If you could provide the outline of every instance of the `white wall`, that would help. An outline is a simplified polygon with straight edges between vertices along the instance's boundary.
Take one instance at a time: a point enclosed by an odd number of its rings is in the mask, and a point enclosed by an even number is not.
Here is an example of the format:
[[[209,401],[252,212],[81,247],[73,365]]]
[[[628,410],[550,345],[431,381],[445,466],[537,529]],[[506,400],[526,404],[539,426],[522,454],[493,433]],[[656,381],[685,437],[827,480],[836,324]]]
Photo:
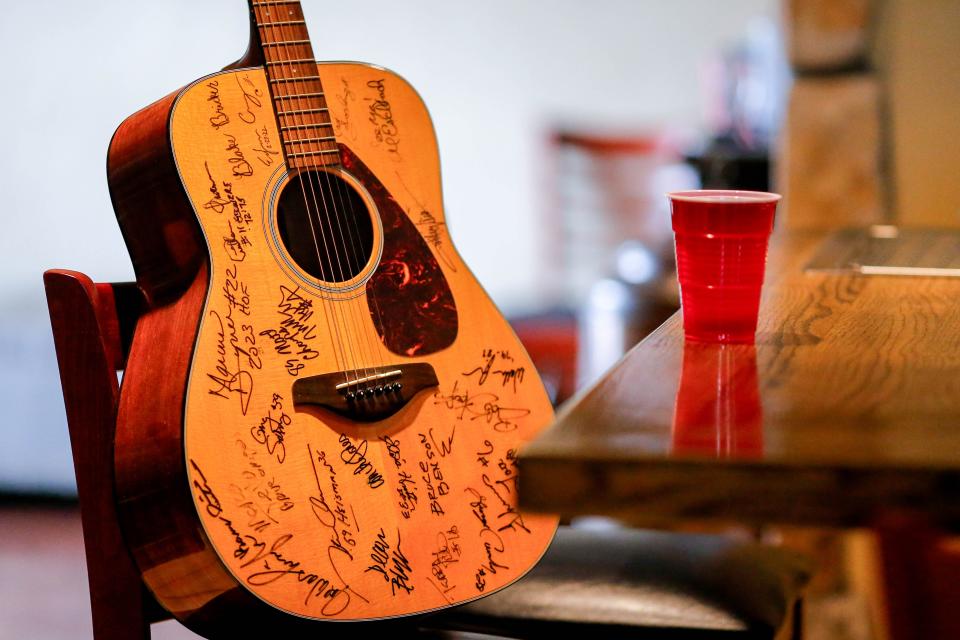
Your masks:
[[[458,248],[496,300],[508,308],[524,309],[535,291],[542,211],[541,137],[546,124],[559,120],[634,125],[666,123],[692,128],[701,125],[699,67],[709,54],[743,34],[751,16],[776,16],[778,0],[646,0],[491,0],[480,2],[429,0],[342,2],[303,1],[317,58],[363,60],[391,67],[418,87],[432,113],[439,138],[448,220]],[[0,247],[0,404],[6,408],[3,439],[12,444],[0,448],[0,486],[13,479],[45,481],[52,488],[70,486],[69,457],[40,278],[44,268],[67,267],[83,270],[98,280],[130,280],[133,274],[110,206],[104,170],[106,149],[113,130],[125,116],[176,88],[239,57],[247,39],[246,3],[241,0],[168,0],[164,2],[39,0],[32,2],[5,2],[0,27],[0,52],[6,62],[0,98],[0,171],[4,210]]]

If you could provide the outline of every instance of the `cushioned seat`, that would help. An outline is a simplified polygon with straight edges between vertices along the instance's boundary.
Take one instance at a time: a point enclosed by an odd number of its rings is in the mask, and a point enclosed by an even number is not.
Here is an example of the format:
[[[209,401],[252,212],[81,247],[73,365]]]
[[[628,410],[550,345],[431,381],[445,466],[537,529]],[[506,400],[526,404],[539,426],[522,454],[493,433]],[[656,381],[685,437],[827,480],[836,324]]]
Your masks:
[[[498,593],[436,615],[420,624],[433,627],[481,632],[516,638],[546,637],[551,634],[588,632],[598,637],[668,638],[713,637],[773,638],[782,631],[789,637],[792,613],[810,573],[808,562],[798,554],[718,536],[623,530],[594,531],[562,527],[541,562],[522,579]]]

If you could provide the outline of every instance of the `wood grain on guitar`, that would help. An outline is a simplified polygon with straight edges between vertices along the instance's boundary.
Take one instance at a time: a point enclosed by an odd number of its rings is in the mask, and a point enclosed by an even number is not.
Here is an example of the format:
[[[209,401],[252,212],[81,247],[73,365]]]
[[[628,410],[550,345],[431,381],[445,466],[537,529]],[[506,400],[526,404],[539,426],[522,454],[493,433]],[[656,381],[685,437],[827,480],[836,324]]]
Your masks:
[[[141,285],[154,305],[138,326],[122,388],[116,441],[117,491],[125,533],[145,580],[161,604],[200,633],[216,628],[294,628],[322,619],[359,620],[411,615],[467,601],[505,587],[535,564],[552,538],[557,519],[518,512],[516,450],[552,421],[552,408],[526,352],[455,251],[444,223],[435,137],[427,111],[414,90],[401,78],[381,68],[353,63],[315,63],[299,2],[251,1],[255,39],[245,59],[265,64],[212,73],[127,119],[114,136],[107,163],[112,196]]]

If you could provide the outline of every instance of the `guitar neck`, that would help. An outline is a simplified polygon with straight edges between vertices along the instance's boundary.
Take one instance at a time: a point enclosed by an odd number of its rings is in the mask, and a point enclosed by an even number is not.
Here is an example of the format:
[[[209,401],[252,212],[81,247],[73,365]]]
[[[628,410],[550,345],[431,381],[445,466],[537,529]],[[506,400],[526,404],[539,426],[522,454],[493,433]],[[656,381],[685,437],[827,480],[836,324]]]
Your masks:
[[[287,166],[293,169],[305,169],[339,165],[341,160],[327,103],[300,2],[296,0],[250,0],[251,15],[255,25],[263,58]]]

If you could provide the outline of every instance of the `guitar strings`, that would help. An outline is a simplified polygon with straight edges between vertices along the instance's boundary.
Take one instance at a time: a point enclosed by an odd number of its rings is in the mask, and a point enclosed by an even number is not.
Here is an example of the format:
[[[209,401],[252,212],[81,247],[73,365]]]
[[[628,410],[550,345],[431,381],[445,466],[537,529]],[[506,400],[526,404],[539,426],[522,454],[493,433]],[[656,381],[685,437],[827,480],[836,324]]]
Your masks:
[[[351,279],[357,275],[369,259],[363,256],[357,212],[354,202],[344,195],[350,187],[330,174],[334,171],[328,169],[321,172],[327,188],[326,194],[331,198],[330,205],[335,214],[337,230],[346,256],[345,261],[351,273]],[[349,298],[341,303],[348,307],[347,311],[354,328],[361,337],[358,350],[363,358],[364,377],[371,375],[367,363],[372,364],[373,374],[378,374],[385,367],[383,343],[364,329],[364,318],[370,313],[364,310],[362,295]],[[376,294],[370,290],[367,295],[373,305],[382,326],[382,316]],[[346,280],[337,245],[334,241],[333,246],[341,272],[341,279]],[[349,224],[344,224],[337,208],[337,199],[340,204],[340,211],[348,213]],[[335,235],[332,225],[328,220],[332,237]],[[368,353],[363,353],[366,346]]]
[[[363,377],[368,378],[372,375],[368,365],[372,355],[376,355],[376,350],[371,348],[369,337],[363,329],[363,316],[362,309],[358,309],[360,302],[359,296],[349,296],[344,300],[337,300],[334,304],[344,305],[344,316],[348,316],[353,329],[361,338],[357,350],[359,352],[362,364],[357,369],[363,368]],[[337,228],[340,236],[339,245],[334,238],[333,247],[341,273],[341,281],[347,281],[346,274],[340,261],[340,254],[339,249],[342,245],[346,250],[346,245],[341,215],[337,208],[337,203],[333,198],[334,191],[333,184],[337,185],[338,197],[340,201],[340,210],[346,211],[343,201],[341,180],[337,180],[332,176],[333,170],[324,162],[324,169],[318,172],[323,177],[315,176],[311,172],[310,177],[317,180],[318,186],[321,179],[326,183],[326,193],[330,200],[330,206],[333,210]],[[351,280],[358,274],[366,261],[360,262],[360,251],[355,245],[351,245],[355,252],[346,251],[344,261],[350,269]],[[331,237],[335,236],[332,222],[329,216],[327,221],[331,233]],[[315,62],[311,54],[311,68],[313,73],[318,74]],[[374,365],[372,374],[378,373],[376,365]],[[324,102],[329,106],[329,102],[324,94]],[[306,35],[305,19],[303,29]],[[364,354],[364,347],[370,350]],[[305,35],[304,40],[309,40],[309,36]],[[348,340],[350,328],[347,326]],[[335,143],[335,136],[331,135],[331,137]],[[330,127],[332,132],[333,128],[331,123]],[[300,12],[302,17],[302,6]],[[326,207],[326,198],[324,202]],[[358,311],[360,316],[358,320]],[[295,17],[294,13],[290,14]]]
[[[332,183],[336,185],[336,192],[337,198],[340,202],[340,207],[345,213],[349,209],[349,217],[350,225],[346,227],[350,242],[347,255],[355,258],[358,262],[350,267],[355,273],[359,273],[360,269],[367,261],[362,254],[357,211],[353,200],[345,196],[346,191],[352,187],[343,184],[344,180],[333,180],[326,174],[328,189]],[[357,296],[356,304],[361,308],[357,310],[361,318],[359,330],[369,348],[374,360],[373,368],[375,373],[379,373],[387,369],[387,349],[380,335],[373,336],[367,331],[363,330],[365,317],[369,315],[369,309],[363,310],[363,296]],[[378,321],[378,329],[384,329],[383,316],[375,290],[371,289],[366,290],[366,296],[371,302]],[[339,217],[337,219],[342,241],[346,243]],[[301,16],[304,12],[298,1],[297,4],[300,8]],[[304,17],[304,30],[307,30]],[[326,100],[328,107],[330,102]]]
[[[327,195],[332,196],[331,179],[327,162],[322,162],[322,169],[312,171],[308,169],[298,173],[305,195],[306,188],[302,184],[306,182],[309,186],[315,210],[317,214],[317,224],[321,229],[321,235],[330,269],[333,269],[330,246],[334,247],[332,251],[341,283],[347,280],[338,245],[335,239],[335,233],[332,220],[336,218],[338,227],[340,227],[340,218],[335,201],[331,198],[325,198],[323,190],[319,183],[321,179],[315,174],[322,173],[327,185]],[[346,339],[338,333],[338,337],[346,343],[346,350],[349,354],[350,368],[355,373],[354,384],[359,387],[358,382],[361,378],[361,374],[365,378],[369,377],[370,373],[365,364],[361,365],[360,360],[366,360],[366,356],[362,353],[363,349],[362,345],[355,345],[351,335],[352,331],[349,325],[354,325],[355,332],[357,320],[349,298],[345,302],[333,296],[330,303],[333,308],[335,321],[338,305],[342,321],[343,329]],[[282,25],[275,25],[267,23],[267,26],[275,32],[279,32],[280,38],[279,42],[283,42],[280,53],[281,59],[277,61],[281,70],[285,68],[291,73],[283,79],[289,79],[293,92],[288,99],[296,102],[298,112],[303,107],[304,96],[309,99],[310,80],[304,79],[302,74],[298,76],[296,65],[302,63],[294,61],[288,49],[286,31]],[[311,140],[308,133],[307,142],[301,142],[302,137],[292,138],[302,154],[306,150],[305,157],[309,157],[310,153],[319,154],[309,149],[311,142],[322,148],[318,143],[324,140]],[[317,129],[316,125],[311,127],[305,118],[300,117],[300,123],[308,126],[300,128],[304,130]],[[310,216],[309,202],[306,206],[308,218],[312,228],[314,219]],[[288,16],[295,18],[300,17],[291,9]],[[321,202],[323,207],[324,215],[322,220],[319,214]],[[350,382],[349,373],[345,370],[345,382]],[[330,244],[327,243],[327,230],[329,230],[330,238]],[[301,87],[307,89],[307,95],[300,91]],[[341,244],[343,243],[343,234],[340,228]],[[329,278],[327,282],[332,282],[335,278]],[[269,17],[269,9],[264,12]],[[317,190],[321,194],[318,201]],[[306,36],[302,38],[302,40],[309,40]],[[321,275],[326,275],[322,268]],[[302,26],[305,33],[306,27]],[[286,59],[282,58],[286,53]],[[333,217],[330,210],[333,209]]]
[[[332,301],[327,300],[326,296],[320,295],[321,303],[331,340],[331,345],[333,349],[335,362],[344,371],[344,383],[349,383],[348,372],[350,368],[343,339],[340,334],[340,328],[335,305]],[[300,179],[300,185],[315,250],[317,257],[317,263],[320,270],[321,277],[318,282],[318,286],[326,276],[323,261],[321,257],[317,232],[310,214],[310,205],[303,178],[303,172],[298,171],[297,174]],[[266,39],[266,29],[277,29],[268,21],[272,18],[269,6],[265,9],[260,9],[254,4],[255,18],[260,33],[261,45]],[[271,88],[268,88],[275,111],[282,105],[282,98],[277,92],[276,96]],[[327,256],[327,266],[333,263],[329,257],[329,248],[321,225],[321,235],[324,246],[324,251]],[[292,117],[297,126],[305,124],[302,120],[297,122],[300,109],[299,98]],[[263,46],[265,63],[270,61],[266,53],[266,48]],[[299,152],[303,152],[305,143],[299,143]],[[269,71],[266,75],[268,82],[272,79]],[[284,39],[281,31],[280,40]],[[281,145],[283,145],[283,137],[281,136]],[[319,214],[317,222],[320,227]],[[281,48],[286,49],[287,44]],[[284,147],[284,154],[286,157],[286,151]],[[294,168],[288,163],[289,168]],[[315,208],[316,204],[314,195]]]
[[[352,201],[343,194],[352,187],[344,185],[343,178],[338,179],[333,175],[334,171],[329,169],[321,172],[335,214],[347,213],[349,204],[349,224],[345,225],[341,215],[335,216],[340,243],[344,250],[346,263],[351,273],[351,279],[358,276],[370,257],[363,255],[362,246],[359,242],[360,236],[357,213]],[[382,352],[378,350],[379,340],[372,340],[369,332],[364,330],[364,321],[368,313],[363,310],[363,292],[355,296],[351,296],[342,302],[347,308],[360,342],[360,350],[364,358],[363,365],[365,378],[370,376],[368,365],[372,366],[374,376],[384,368]],[[342,159],[336,168],[342,177]],[[316,63],[312,62],[311,68],[316,70]],[[329,102],[324,94],[324,100],[329,108]],[[336,206],[339,200],[339,212]],[[350,240],[348,246],[347,239],[348,235]],[[334,244],[335,251],[339,246]]]
[[[304,206],[314,243],[320,274],[318,286],[323,282],[332,282],[336,277],[327,271],[333,267],[327,235],[319,212],[320,208],[317,201],[316,190],[309,171],[302,168],[296,170],[296,174],[299,180],[304,199]],[[333,345],[335,351],[339,347],[344,358],[342,369],[344,376],[344,383],[350,383],[349,372],[356,369],[355,365],[355,357],[349,339],[346,323],[337,318],[337,304],[336,300],[321,294],[322,304],[330,306],[333,326],[337,335]],[[293,106],[293,119],[298,129],[305,128],[309,128],[310,123],[303,117],[302,93],[296,87],[297,82],[290,83],[295,91],[287,96],[282,96],[277,92],[276,102],[285,99]],[[272,62],[279,63],[278,72],[278,78],[297,78],[294,65],[288,61],[292,58],[288,55],[286,61],[281,58],[289,45],[283,44],[277,60]],[[291,137],[291,141],[296,145],[297,153],[306,160],[310,156],[309,143],[300,142],[298,138]],[[278,41],[285,43],[289,40],[285,37],[283,28],[272,24],[265,21],[266,28],[274,32],[279,31]],[[327,259],[325,265],[321,257],[314,222],[314,217],[319,228],[324,247],[324,253]],[[329,220],[329,213],[325,201],[323,201],[325,217]],[[284,67],[292,71],[288,77],[282,73]],[[312,215],[309,201],[312,200],[316,216]],[[341,334],[341,324],[343,324],[343,333],[348,335],[348,339],[344,340]],[[269,18],[271,17],[269,7],[263,13]],[[310,186],[311,198],[307,198],[307,186]]]
[[[348,225],[348,233],[353,254],[359,259],[361,258],[361,244],[358,217],[353,200],[345,196],[345,191],[351,187],[342,185],[342,181],[336,181],[337,196],[341,203],[341,208],[345,210],[349,207],[349,218],[352,224],[352,230]],[[379,336],[375,337],[368,332],[362,331],[368,343],[372,345],[371,350],[375,358],[374,371],[379,373],[386,370],[387,366],[385,355],[386,347]],[[372,304],[373,310],[377,317],[378,323],[378,329],[385,329],[383,319],[375,289],[369,288],[366,292],[366,296]]]

